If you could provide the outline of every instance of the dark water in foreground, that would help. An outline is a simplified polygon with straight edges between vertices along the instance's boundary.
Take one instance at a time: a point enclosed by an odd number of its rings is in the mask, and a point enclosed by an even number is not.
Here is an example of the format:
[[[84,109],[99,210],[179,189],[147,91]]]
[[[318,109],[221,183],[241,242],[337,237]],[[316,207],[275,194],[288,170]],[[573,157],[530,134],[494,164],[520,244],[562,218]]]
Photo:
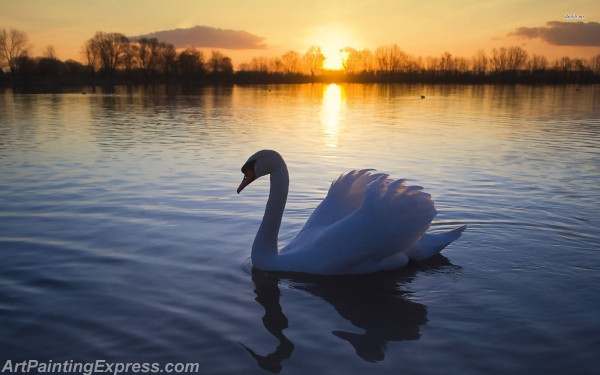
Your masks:
[[[294,85],[286,86],[214,88],[171,92],[162,87],[57,95],[0,93],[0,366],[25,360],[91,362],[197,363],[201,374],[311,373],[452,374],[597,374],[600,370],[600,235],[598,209],[600,202],[600,86],[541,87],[346,85]],[[432,229],[444,229],[466,222],[468,230],[438,258],[393,272],[367,276],[325,278],[251,272],[247,257],[266,202],[268,180],[258,181],[238,196],[235,191],[242,176],[239,169],[249,155],[261,148],[275,148],[286,158],[291,174],[290,194],[281,232],[281,242],[290,241],[325,194],[333,178],[353,168],[375,168],[422,186],[434,197],[439,214]]]

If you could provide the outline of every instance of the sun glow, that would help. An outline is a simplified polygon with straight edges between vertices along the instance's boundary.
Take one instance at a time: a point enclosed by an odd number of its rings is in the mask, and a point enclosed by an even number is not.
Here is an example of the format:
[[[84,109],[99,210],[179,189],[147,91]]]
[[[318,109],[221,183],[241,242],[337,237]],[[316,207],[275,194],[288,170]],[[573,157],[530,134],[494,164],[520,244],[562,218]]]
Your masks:
[[[347,33],[337,26],[329,26],[318,29],[315,34],[314,41],[314,45],[320,46],[322,52],[325,57],[323,68],[330,70],[339,70],[343,69],[342,60],[344,55],[339,51],[345,47],[353,44]]]
[[[328,70],[340,70],[343,68],[342,64],[342,60],[343,56],[339,51],[341,47],[323,47],[322,51],[326,58],[324,62],[323,67]]]

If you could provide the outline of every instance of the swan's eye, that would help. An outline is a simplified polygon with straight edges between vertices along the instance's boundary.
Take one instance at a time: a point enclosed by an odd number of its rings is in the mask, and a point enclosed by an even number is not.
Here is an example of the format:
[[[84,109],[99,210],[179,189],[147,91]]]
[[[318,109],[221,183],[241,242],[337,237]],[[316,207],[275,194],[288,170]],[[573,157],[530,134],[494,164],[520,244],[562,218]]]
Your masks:
[[[250,174],[253,176],[255,175],[254,168],[256,161],[256,159],[247,162],[242,166],[241,171],[245,176],[249,176],[247,175]]]
[[[244,177],[240,185],[237,190],[238,195],[247,185],[248,185],[256,179],[256,175],[254,171],[254,166],[257,160],[253,160],[246,163],[242,166],[241,170],[244,175]]]

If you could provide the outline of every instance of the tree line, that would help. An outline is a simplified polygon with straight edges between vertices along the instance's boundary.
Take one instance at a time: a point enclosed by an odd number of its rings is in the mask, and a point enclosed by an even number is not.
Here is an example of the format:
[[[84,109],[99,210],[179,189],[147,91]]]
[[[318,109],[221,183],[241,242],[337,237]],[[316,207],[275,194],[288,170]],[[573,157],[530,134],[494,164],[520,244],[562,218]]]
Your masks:
[[[484,50],[479,50],[469,58],[453,56],[450,52],[444,52],[441,56],[427,57],[414,56],[406,53],[396,43],[379,47],[373,51],[368,49],[358,50],[351,47],[341,48],[343,74],[337,74],[342,80],[352,82],[437,82],[548,83],[570,82],[587,83],[600,82],[600,54],[588,59],[564,57],[551,61],[542,55],[536,54],[530,56],[526,50],[518,46],[493,48],[488,55]],[[332,75],[322,68],[324,58],[318,46],[312,46],[303,57],[293,51],[288,52],[279,58],[256,57],[239,66],[239,72],[284,73],[297,73],[315,75]]]
[[[600,82],[600,54],[588,59],[565,57],[552,61],[541,55],[531,55],[524,49],[518,46],[495,48],[487,53],[483,50],[479,50],[469,58],[457,57],[446,51],[441,56],[425,57],[409,55],[396,44],[380,46],[373,51],[367,49],[357,50],[349,46],[341,49],[343,70],[339,71],[329,71],[323,68],[325,57],[319,46],[311,46],[303,55],[293,50],[278,57],[255,57],[241,64],[234,70],[231,58],[218,51],[205,55],[203,51],[192,47],[178,51],[173,45],[153,38],[141,38],[133,40],[120,33],[97,32],[81,48],[82,62],[70,59],[62,62],[57,57],[53,46],[47,46],[41,57],[30,57],[28,52],[30,48],[28,37],[24,32],[16,29],[0,29],[0,82],[15,82],[44,79],[59,83],[100,82],[104,81],[137,83],[178,80],[184,82],[207,83],[269,83],[331,81],[348,82],[434,82],[555,83],[571,82],[586,83]]]

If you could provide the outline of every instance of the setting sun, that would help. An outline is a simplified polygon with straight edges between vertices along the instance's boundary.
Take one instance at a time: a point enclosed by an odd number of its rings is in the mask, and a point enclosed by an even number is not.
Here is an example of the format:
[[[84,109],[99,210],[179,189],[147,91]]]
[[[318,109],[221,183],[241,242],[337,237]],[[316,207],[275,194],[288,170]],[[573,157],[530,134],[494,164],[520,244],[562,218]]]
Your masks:
[[[340,52],[341,47],[333,46],[329,48],[327,47],[323,47],[322,51],[326,58],[323,65],[324,68],[330,70],[340,70],[343,68],[342,61],[342,55]]]
[[[340,27],[334,26],[326,26],[318,29],[315,34],[313,44],[319,45],[326,59],[324,60],[323,68],[330,70],[342,70],[343,68],[342,62],[343,54],[339,51],[345,47],[354,44],[350,37]]]

